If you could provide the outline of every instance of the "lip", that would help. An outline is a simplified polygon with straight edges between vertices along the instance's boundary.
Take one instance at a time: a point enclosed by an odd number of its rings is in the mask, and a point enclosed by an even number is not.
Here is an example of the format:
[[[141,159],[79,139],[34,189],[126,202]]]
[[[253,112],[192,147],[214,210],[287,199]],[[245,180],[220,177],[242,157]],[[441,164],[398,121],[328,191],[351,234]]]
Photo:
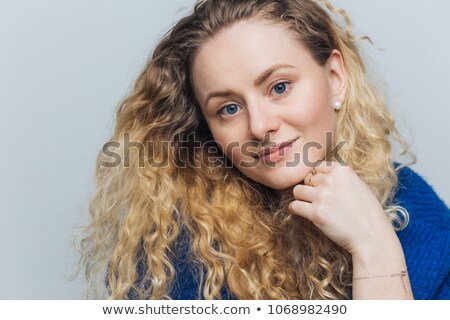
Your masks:
[[[265,149],[259,152],[257,156],[254,157],[258,158],[266,162],[275,162],[282,158],[286,155],[286,151],[291,148],[293,144],[298,138],[295,138],[295,139],[287,141]]]

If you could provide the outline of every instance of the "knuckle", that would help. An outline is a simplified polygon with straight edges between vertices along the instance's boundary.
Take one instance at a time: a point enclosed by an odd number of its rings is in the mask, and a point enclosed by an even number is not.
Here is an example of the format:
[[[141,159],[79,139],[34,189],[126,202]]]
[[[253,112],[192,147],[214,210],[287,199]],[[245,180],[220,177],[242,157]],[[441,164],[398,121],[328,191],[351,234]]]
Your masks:
[[[332,196],[330,188],[321,188],[320,192],[319,193],[319,199],[322,204],[324,202]]]
[[[339,185],[337,181],[336,176],[335,174],[331,174],[324,177],[323,184],[323,186],[322,191],[326,193],[327,196],[330,196],[333,190],[337,190],[335,189],[338,188]]]
[[[332,179],[330,182],[330,188],[333,190],[337,190],[341,185],[341,181],[343,180],[336,179]]]
[[[322,184],[324,188],[321,189],[326,189],[331,186],[332,182],[332,176],[328,174],[329,175],[324,175],[323,177]]]

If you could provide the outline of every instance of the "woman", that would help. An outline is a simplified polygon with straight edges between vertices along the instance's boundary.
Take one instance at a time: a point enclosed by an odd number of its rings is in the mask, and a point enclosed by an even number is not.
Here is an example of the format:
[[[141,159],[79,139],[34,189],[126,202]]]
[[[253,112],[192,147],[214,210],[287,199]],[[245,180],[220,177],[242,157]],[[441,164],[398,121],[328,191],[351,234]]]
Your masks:
[[[97,190],[90,207],[92,222],[82,243],[83,257],[91,287],[107,289],[96,296],[106,295],[116,299],[228,299],[427,299],[450,298],[448,247],[450,242],[448,209],[421,177],[406,166],[393,161],[390,137],[400,143],[414,163],[414,158],[397,130],[391,113],[368,80],[354,37],[348,28],[342,31],[317,1],[307,0],[207,0],[197,2],[193,13],[181,19],[161,41],[136,82],[134,90],[118,108],[116,132],[97,158]],[[325,1],[328,10],[348,18],[344,11],[338,11]]]

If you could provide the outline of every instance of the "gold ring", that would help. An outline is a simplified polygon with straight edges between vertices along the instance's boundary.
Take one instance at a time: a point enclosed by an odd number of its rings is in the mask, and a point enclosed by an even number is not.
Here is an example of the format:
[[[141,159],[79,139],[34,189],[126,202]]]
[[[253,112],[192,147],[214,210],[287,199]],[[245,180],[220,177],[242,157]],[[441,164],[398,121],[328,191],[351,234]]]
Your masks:
[[[316,169],[314,168],[309,172],[311,173],[310,178],[308,184],[309,186],[314,187],[312,183],[312,177],[316,175],[318,173]]]

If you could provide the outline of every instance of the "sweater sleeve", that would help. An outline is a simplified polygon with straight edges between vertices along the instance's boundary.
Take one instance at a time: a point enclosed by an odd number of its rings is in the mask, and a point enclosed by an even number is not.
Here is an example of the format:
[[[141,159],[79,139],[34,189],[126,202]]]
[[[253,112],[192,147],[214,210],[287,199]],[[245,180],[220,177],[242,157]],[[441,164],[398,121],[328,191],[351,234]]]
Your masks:
[[[450,274],[448,274],[445,280],[439,288],[433,298],[433,300],[450,300]]]
[[[450,212],[447,206],[426,180],[410,168],[406,167],[399,170],[399,184],[396,197],[397,203],[407,209],[410,218],[407,227],[397,233],[403,248],[413,291],[415,299],[423,300],[434,299],[450,299],[450,282],[449,278],[450,266]]]

